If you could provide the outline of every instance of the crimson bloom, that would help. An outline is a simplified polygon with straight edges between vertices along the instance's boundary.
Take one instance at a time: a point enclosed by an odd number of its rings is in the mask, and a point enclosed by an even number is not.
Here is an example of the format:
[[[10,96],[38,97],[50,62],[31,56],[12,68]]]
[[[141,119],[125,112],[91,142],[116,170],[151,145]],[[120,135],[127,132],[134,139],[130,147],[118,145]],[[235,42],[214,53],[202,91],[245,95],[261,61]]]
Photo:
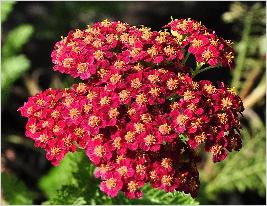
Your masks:
[[[73,85],[70,89],[48,89],[33,96],[19,109],[22,116],[28,118],[25,135],[35,141],[35,146],[43,148],[46,152],[46,158],[54,165],[58,165],[68,152],[75,152],[77,148],[84,150],[89,159],[96,167],[95,176],[101,179],[100,190],[114,198],[121,190],[129,199],[142,197],[142,188],[145,184],[149,184],[153,187],[167,192],[182,191],[196,197],[198,193],[200,183],[198,171],[196,166],[200,159],[196,151],[202,144],[207,152],[211,152],[214,163],[224,160],[229,152],[234,150],[239,151],[243,145],[240,135],[241,125],[238,117],[244,110],[242,100],[234,91],[223,83],[216,85],[207,80],[195,81],[194,76],[201,72],[214,67],[232,67],[234,54],[230,42],[218,36],[200,23],[191,19],[175,19],[165,26],[163,31],[154,31],[146,27],[137,27],[121,22],[111,22],[107,20],[98,22],[84,30],[79,29],[69,32],[67,36],[57,42],[51,55],[54,70],[68,74],[75,78],[80,78],[84,82]],[[196,68],[189,67],[186,62],[189,55],[194,56]]]

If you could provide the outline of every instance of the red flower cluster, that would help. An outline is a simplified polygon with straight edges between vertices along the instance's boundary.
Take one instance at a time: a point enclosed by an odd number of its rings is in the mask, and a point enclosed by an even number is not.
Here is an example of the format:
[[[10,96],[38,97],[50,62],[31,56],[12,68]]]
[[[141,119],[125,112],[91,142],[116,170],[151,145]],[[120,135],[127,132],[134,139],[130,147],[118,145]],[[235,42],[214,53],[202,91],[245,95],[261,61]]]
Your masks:
[[[100,189],[112,197],[116,196],[122,190],[128,198],[140,198],[142,194],[141,187],[148,182],[152,187],[164,190],[168,192],[183,191],[196,197],[199,186],[199,179],[196,164],[199,159],[195,151],[200,144],[204,144],[206,151],[211,152],[214,162],[223,160],[229,151],[241,149],[240,125],[237,115],[243,111],[242,100],[221,82],[217,88],[209,81],[204,80],[197,82],[193,80],[185,64],[185,59],[184,55],[187,51],[195,55],[196,61],[213,66],[230,66],[232,61],[225,56],[232,50],[224,40],[211,33],[200,23],[190,20],[174,20],[166,26],[172,28],[172,34],[167,31],[156,32],[144,27],[140,28],[132,27],[125,23],[104,21],[96,24],[83,31],[70,32],[68,36],[56,44],[55,49],[52,54],[54,69],[88,81],[84,83],[75,84],[71,89],[57,90],[49,89],[30,98],[20,109],[22,116],[27,117],[26,135],[34,140],[36,146],[47,150],[47,159],[57,166],[66,153],[75,151],[77,147],[84,149],[88,157],[97,168],[95,175],[101,179]]]
[[[218,66],[229,67],[231,68],[233,65],[234,52],[231,46],[232,42],[228,40],[224,40],[223,38],[217,36],[214,31],[210,33],[205,26],[201,25],[201,23],[190,19],[183,19],[177,20],[177,19],[170,22],[165,28],[171,28],[172,34],[182,41],[184,46],[189,45],[188,52],[194,55],[197,62],[209,64],[210,66],[214,67]]]

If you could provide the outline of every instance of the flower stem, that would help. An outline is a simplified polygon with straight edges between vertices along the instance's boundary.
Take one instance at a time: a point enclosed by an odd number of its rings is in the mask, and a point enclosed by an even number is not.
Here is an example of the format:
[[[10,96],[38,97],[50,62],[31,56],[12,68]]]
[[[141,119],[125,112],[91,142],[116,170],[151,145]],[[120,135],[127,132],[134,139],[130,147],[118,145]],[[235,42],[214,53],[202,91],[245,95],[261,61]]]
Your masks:
[[[198,63],[197,62],[196,68],[192,73],[192,78],[194,78],[199,72],[199,71],[203,65],[204,64]]]
[[[193,78],[200,73],[208,70],[215,67],[210,66],[206,67],[202,69],[200,68],[204,65],[202,64],[197,64],[197,66],[195,70],[195,71],[192,72],[192,78]]]
[[[190,55],[190,53],[188,52],[182,62],[182,65],[186,65],[185,64]]]

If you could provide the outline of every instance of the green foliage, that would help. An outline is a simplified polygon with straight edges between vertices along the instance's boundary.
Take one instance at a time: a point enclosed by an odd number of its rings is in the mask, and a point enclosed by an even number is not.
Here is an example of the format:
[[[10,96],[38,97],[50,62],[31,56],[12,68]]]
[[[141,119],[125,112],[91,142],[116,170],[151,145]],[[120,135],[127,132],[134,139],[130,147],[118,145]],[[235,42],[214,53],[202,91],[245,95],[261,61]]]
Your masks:
[[[1,173],[2,184],[1,185],[4,200],[7,204],[16,205],[29,205],[33,204],[33,202],[34,194],[28,190],[28,189],[22,181],[18,180],[16,176],[12,174],[6,173]]]
[[[237,190],[242,193],[249,190],[257,191],[259,195],[264,196],[266,188],[265,187],[266,182],[265,178],[266,172],[266,167],[265,154],[266,150],[264,146],[265,144],[265,132],[263,129],[252,135],[251,136],[245,128],[243,132],[244,145],[241,151],[237,153],[230,154],[228,158],[221,164],[214,165],[215,169],[216,176],[208,182],[206,189],[206,194],[211,196],[219,192],[229,192]]]
[[[7,2],[1,2],[1,22],[4,22],[7,18],[10,12],[11,12],[14,5],[15,1],[9,1]]]
[[[107,197],[99,188],[99,180],[93,177],[94,167],[90,163],[86,155],[82,152],[77,152],[75,153],[68,154],[59,166],[51,169],[48,175],[42,178],[40,182],[40,187],[48,196],[50,199],[42,204],[63,204],[67,205],[72,204],[120,204],[191,204],[199,204],[191,196],[180,192],[170,193],[166,193],[163,191],[152,189],[148,184],[144,188],[144,197],[139,200],[128,200],[121,192],[118,197],[114,198]]]
[[[236,60],[236,67],[233,72],[232,84],[238,91],[242,85],[242,79],[246,79],[247,75],[246,71],[250,71],[256,67],[260,67],[264,61],[265,57],[260,60],[260,56],[265,55],[266,51],[266,33],[265,29],[266,21],[265,7],[260,4],[262,3],[256,3],[252,6],[248,7],[243,4],[239,2],[235,2],[231,6],[229,12],[226,12],[223,16],[224,21],[230,23],[236,23],[236,25],[242,25],[243,29],[239,27],[235,30],[242,31],[240,43],[239,41],[235,46],[235,48],[238,54]]]
[[[48,197],[52,197],[56,192],[59,189],[65,184],[65,185],[70,184],[75,184],[75,180],[73,177],[73,172],[76,172],[78,168],[78,164],[82,164],[81,163],[83,156],[83,155],[80,151],[75,153],[70,153],[66,155],[64,159],[60,164],[59,166],[55,167],[52,168],[48,174],[42,177],[39,183],[39,187],[43,190]]]
[[[5,101],[8,95],[11,85],[26,71],[27,71],[30,66],[30,62],[25,56],[25,55],[20,54],[22,55],[15,56],[5,59],[3,59],[2,65],[1,86],[2,96],[3,100],[1,101]]]
[[[8,58],[12,56],[14,56],[14,54],[18,54],[21,50],[23,46],[27,43],[33,32],[33,28],[31,25],[27,24],[23,24],[18,26],[8,33],[8,34],[5,40],[5,44],[3,46],[3,56],[4,58]]]
[[[187,143],[188,139],[188,136],[183,134],[180,134],[179,137],[184,143]]]
[[[176,191],[173,193],[167,193],[161,190],[154,189],[152,188],[148,185],[146,185],[143,190],[144,194],[144,198],[143,199],[148,201],[149,204],[161,204],[178,205],[176,204],[183,205],[197,205],[200,204],[189,195],[182,192],[178,192]],[[137,202],[136,202],[137,204],[139,203]],[[140,201],[139,204],[141,204]]]
[[[8,33],[5,39],[4,44],[2,48],[2,55],[1,74],[2,72],[1,79],[2,102],[3,103],[5,103],[9,93],[10,88],[15,81],[25,72],[29,69],[30,65],[30,61],[27,59],[25,55],[21,54],[19,54],[24,45],[27,43],[33,32],[33,28],[31,25],[25,24],[21,24],[23,25],[18,26]],[[6,2],[3,4],[5,5],[8,3]]]

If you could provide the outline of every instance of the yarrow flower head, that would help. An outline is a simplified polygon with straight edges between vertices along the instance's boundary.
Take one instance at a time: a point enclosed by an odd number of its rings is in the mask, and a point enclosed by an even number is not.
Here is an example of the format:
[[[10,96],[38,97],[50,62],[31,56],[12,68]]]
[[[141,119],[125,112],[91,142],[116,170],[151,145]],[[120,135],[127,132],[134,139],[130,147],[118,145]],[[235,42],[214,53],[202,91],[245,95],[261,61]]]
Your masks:
[[[222,82],[216,86],[207,80],[195,81],[193,77],[206,69],[202,66],[213,67],[221,66],[231,68],[233,64],[233,50],[230,43],[209,30],[199,22],[190,19],[173,20],[161,31],[154,31],[146,27],[134,27],[122,22],[110,22],[106,20],[98,22],[84,30],[71,31],[68,35],[56,44],[52,55],[53,69],[85,81],[66,89],[48,89],[33,96],[19,109],[21,115],[28,118],[26,126],[26,136],[34,140],[35,146],[43,148],[46,152],[46,157],[54,165],[58,165],[68,152],[75,152],[77,147],[84,149],[89,159],[96,167],[95,176],[101,179],[100,189],[108,195],[115,198],[120,190],[129,198],[142,198],[142,188],[147,182],[153,187],[168,192],[183,191],[195,197],[198,192],[200,182],[196,165],[199,160],[196,150],[200,145],[204,145],[206,151],[211,153],[214,162],[223,161],[231,150],[240,150],[242,144],[240,134],[241,126],[237,116],[244,110],[241,99],[229,88]],[[196,69],[189,69],[185,62],[190,54],[194,56],[196,61]]]

